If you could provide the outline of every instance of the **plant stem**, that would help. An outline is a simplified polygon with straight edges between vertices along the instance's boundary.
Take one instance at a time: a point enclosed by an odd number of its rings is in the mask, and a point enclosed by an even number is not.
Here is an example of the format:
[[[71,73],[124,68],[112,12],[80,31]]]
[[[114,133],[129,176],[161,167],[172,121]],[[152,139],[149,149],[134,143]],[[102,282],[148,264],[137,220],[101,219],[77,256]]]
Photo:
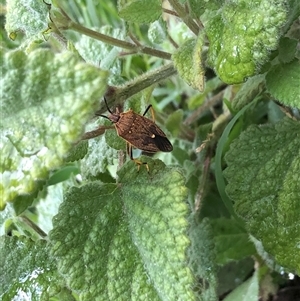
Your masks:
[[[124,86],[117,90],[117,91],[118,98],[127,98],[133,95],[158,82],[167,78],[172,75],[176,74],[176,70],[173,65],[173,63],[170,63],[159,68],[143,74],[137,78],[136,78]]]
[[[30,227],[43,238],[47,236],[47,234],[36,224],[26,216],[25,215],[21,215],[20,218]]]
[[[199,33],[199,28],[192,18],[190,16],[182,5],[176,0],[169,0],[169,2],[175,11],[182,20],[190,29],[197,37]]]
[[[135,51],[164,59],[170,60],[171,58],[171,54],[166,52],[155,49],[150,47],[142,46],[138,46],[135,44],[122,40],[111,37],[95,31],[85,27],[75,22],[71,21],[68,25],[68,29],[72,29],[76,31],[85,35],[101,41],[110,45],[116,46],[121,48]]]
[[[154,70],[148,72],[137,77],[125,85],[117,87],[110,87],[107,92],[105,96],[109,107],[117,105],[118,103],[122,103],[128,98],[134,95],[148,87],[165,79],[173,75],[177,72],[172,63],[170,63],[165,65]],[[107,110],[105,105],[95,113],[96,116],[103,113]]]

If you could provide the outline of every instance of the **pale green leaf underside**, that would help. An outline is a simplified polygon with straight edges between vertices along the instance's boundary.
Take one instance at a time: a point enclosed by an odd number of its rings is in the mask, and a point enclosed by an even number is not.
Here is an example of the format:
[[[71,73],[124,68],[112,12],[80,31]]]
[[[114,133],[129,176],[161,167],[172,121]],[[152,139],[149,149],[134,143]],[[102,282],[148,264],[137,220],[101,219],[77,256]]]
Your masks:
[[[182,175],[177,170],[165,169],[159,172],[163,165],[148,158],[150,174],[142,167],[138,174],[134,162],[128,162],[120,171],[118,184],[102,184],[94,182],[79,188],[71,189],[60,209],[59,213],[54,220],[54,228],[50,235],[53,245],[53,254],[58,260],[59,269],[66,278],[70,287],[79,292],[80,300],[194,300],[192,289],[194,282],[192,275],[187,265],[186,252],[189,242],[187,235],[187,206],[185,202],[186,192]]]
[[[197,40],[192,39],[185,42],[172,56],[173,60],[174,60],[174,64],[179,74],[187,83],[189,85],[195,89],[200,90],[198,91],[203,91],[204,87],[204,73],[205,71],[202,64],[201,57],[202,47],[203,41],[203,37],[200,36]]]
[[[89,37],[85,35],[81,35],[79,41],[75,45],[77,50],[85,61],[99,67],[103,70],[110,70],[110,76],[108,80],[110,85],[120,85],[123,81],[121,74],[122,73],[121,62],[118,58],[122,49],[118,47],[109,45],[104,43],[100,41]],[[119,39],[125,39],[124,34],[121,30],[117,28],[115,29],[110,26],[103,26],[100,28],[93,29],[102,34],[110,36]]]
[[[55,261],[49,257],[48,249],[46,241],[41,240],[36,242],[24,237],[3,237],[0,238],[0,264],[1,268],[0,279],[0,297],[2,301],[21,300],[33,300],[48,301],[50,297],[56,295],[64,285],[63,279],[58,275]]]
[[[119,6],[119,16],[125,20],[130,22],[137,23],[144,23],[148,24],[155,21],[156,20],[161,16],[162,12],[161,1],[159,0],[129,0],[126,4],[122,5]]]
[[[300,273],[300,253],[299,249],[300,241],[300,202],[300,123],[286,118],[274,125],[254,126],[249,127],[232,145],[226,157],[228,167],[224,173],[228,181],[227,193],[234,201],[234,207],[237,213],[244,219],[251,234],[262,242],[267,252],[274,256],[278,263]]]
[[[42,32],[48,29],[48,17],[49,11],[46,2],[33,0],[7,0],[7,9],[5,29],[10,37],[14,38],[17,33],[21,32],[27,36],[30,40],[38,39],[42,39]]]
[[[14,200],[17,196],[35,193],[39,183],[47,179],[49,171],[59,167],[63,162],[73,143],[79,139],[86,123],[90,118],[92,114],[98,107],[99,101],[105,90],[107,73],[87,64],[80,62],[78,58],[69,53],[55,55],[47,50],[37,50],[26,56],[22,51],[14,51],[1,56],[2,66],[2,77],[0,83],[2,94],[0,108],[2,115],[0,122],[0,170],[1,174],[0,189],[0,208],[4,207],[6,202]]]

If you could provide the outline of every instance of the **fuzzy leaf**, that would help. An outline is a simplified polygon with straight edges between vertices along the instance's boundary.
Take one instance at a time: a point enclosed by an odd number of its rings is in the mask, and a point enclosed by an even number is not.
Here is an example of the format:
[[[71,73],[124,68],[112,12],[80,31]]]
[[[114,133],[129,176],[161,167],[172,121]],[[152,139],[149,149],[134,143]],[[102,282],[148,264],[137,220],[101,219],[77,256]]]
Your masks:
[[[107,73],[84,63],[70,53],[55,55],[47,50],[37,50],[26,56],[22,51],[14,51],[1,56],[2,66],[2,76],[0,84],[2,95],[0,106],[3,117],[0,121],[0,170],[1,174],[0,187],[0,208],[4,207],[6,202],[13,201],[19,196],[27,196],[34,195],[48,177],[49,171],[56,169],[62,165],[65,157],[72,146],[81,136],[84,126],[98,106],[99,99],[105,92]]]
[[[5,28],[8,34],[11,39],[15,39],[18,32],[22,32],[31,40],[41,40],[43,31],[47,30],[48,26],[48,17],[49,11],[46,4],[42,1],[30,0],[6,0],[7,6],[6,21]]]
[[[261,65],[267,61],[270,51],[276,49],[280,35],[280,30],[287,20],[287,0],[246,0],[238,0],[236,1],[226,1],[218,15],[211,19],[207,25],[207,34],[210,44],[208,55],[208,61],[210,66],[214,68],[220,78],[225,82],[230,84],[243,82],[246,78],[255,75],[260,69]]]
[[[184,179],[178,171],[166,168],[160,161],[153,161],[148,158],[150,174],[142,167],[138,174],[134,162],[128,161],[119,172],[119,184],[101,184],[97,181],[78,188],[72,188],[67,195],[65,200],[53,222],[54,228],[49,235],[53,245],[53,254],[58,260],[58,266],[60,271],[65,277],[69,287],[78,292],[80,300],[195,300],[192,289],[194,280],[186,262],[186,252],[189,242],[186,234],[188,225],[186,220],[187,206],[185,202],[186,192],[184,185]],[[144,161],[145,157],[140,158]]]
[[[129,0],[124,4],[119,2],[119,16],[125,20],[131,22],[136,23],[140,23],[138,24],[144,23],[148,24],[155,21],[161,16],[162,12],[161,1],[159,0]]]
[[[85,61],[99,67],[103,70],[109,70],[110,72],[109,80],[108,81],[110,85],[120,85],[123,81],[121,74],[122,70],[121,66],[121,62],[118,58],[122,49],[118,47],[109,45],[85,35],[82,35],[77,43],[75,43],[76,48]],[[124,39],[124,33],[119,29],[114,29],[110,26],[103,26],[96,30],[102,34],[110,36],[114,38]]]
[[[0,297],[2,301],[19,300],[33,300],[48,301],[50,297],[56,295],[64,285],[63,279],[58,274],[55,262],[53,258],[49,257],[49,250],[45,240],[40,240],[35,242],[25,237],[4,237],[3,235],[0,239],[0,264],[1,268],[0,281]]]
[[[282,103],[287,106],[295,108],[300,108],[300,91],[299,87],[300,79],[300,64],[299,60],[295,60],[290,63],[286,64],[280,64],[273,67],[268,73],[266,77],[266,82],[267,88],[269,92],[274,98]]]
[[[81,160],[81,171],[84,178],[97,177],[101,173],[105,173],[109,165],[113,165],[115,160],[117,160],[118,156],[117,151],[109,146],[104,136],[102,136],[97,138],[89,140],[89,146],[87,155]],[[107,132],[113,131],[115,130],[107,130]],[[125,143],[123,146],[125,147]]]
[[[174,64],[179,74],[187,83],[187,84],[200,91],[203,91],[204,87],[204,74],[205,70],[204,69],[201,60],[202,44],[203,40],[201,35],[197,41],[193,39],[189,40],[182,45],[172,56],[173,60],[174,60]]]
[[[239,138],[232,143],[230,150],[225,157],[228,165],[224,174],[228,181],[227,192],[229,196],[234,202],[234,207],[237,214],[243,218],[250,233],[261,241],[266,251],[270,253],[281,265],[287,267],[300,273],[300,251],[299,247],[300,227],[299,223],[300,217],[300,173],[300,123],[286,118],[274,125],[254,126],[249,127]]]
[[[205,218],[199,223],[195,223],[193,219],[191,219],[191,226],[189,230],[191,241],[191,246],[189,249],[189,255],[190,265],[193,269],[194,273],[200,281],[199,282],[203,281],[208,282],[208,285],[203,286],[201,290],[201,296],[200,300],[217,300],[217,278],[216,276],[217,272],[216,257],[213,238],[213,233],[211,225],[211,219]]]

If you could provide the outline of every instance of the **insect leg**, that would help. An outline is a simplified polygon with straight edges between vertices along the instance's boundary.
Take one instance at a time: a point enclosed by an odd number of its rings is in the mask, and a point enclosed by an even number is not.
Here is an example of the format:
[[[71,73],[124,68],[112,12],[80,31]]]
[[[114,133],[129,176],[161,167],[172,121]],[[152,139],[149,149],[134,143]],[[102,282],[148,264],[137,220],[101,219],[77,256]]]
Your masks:
[[[141,165],[144,164],[146,167],[148,174],[149,172],[149,167],[147,163],[145,162],[139,161],[141,160],[135,159],[133,158],[132,145],[130,143],[126,142],[126,149],[127,153],[132,161],[134,161],[138,166],[138,172],[139,170]]]

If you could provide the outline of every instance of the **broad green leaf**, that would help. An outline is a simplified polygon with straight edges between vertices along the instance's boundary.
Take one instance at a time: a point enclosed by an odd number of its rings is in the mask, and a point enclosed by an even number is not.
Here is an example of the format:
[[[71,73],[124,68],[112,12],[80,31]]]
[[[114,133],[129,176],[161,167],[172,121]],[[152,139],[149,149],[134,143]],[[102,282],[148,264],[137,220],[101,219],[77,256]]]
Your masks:
[[[248,231],[262,243],[266,251],[270,253],[279,264],[300,273],[300,254],[299,247],[300,227],[299,223],[300,217],[300,173],[300,123],[286,118],[276,124],[272,124],[261,126],[252,126],[242,133],[240,137],[234,141],[225,157],[228,165],[224,174],[228,181],[226,189],[229,196],[234,202],[234,208],[237,214],[245,221]]]
[[[173,60],[174,60],[174,64],[179,74],[187,83],[187,84],[200,91],[203,91],[204,87],[204,73],[205,71],[202,62],[202,50],[203,38],[201,34],[197,40],[191,39],[184,43],[172,56]]]
[[[240,300],[247,301],[255,301],[259,300],[259,270],[257,270],[253,275],[253,276],[238,287],[228,295],[226,297],[223,301],[242,301]]]
[[[246,78],[254,75],[260,70],[260,66],[267,61],[270,51],[276,49],[280,35],[280,30],[287,20],[287,0],[238,0],[236,1],[227,1],[223,6],[218,15],[210,19],[206,27],[208,37],[210,44],[208,55],[208,62],[214,69],[222,80],[228,84],[239,83],[243,82]]]
[[[127,0],[125,1],[119,1],[119,16],[125,20],[130,22],[137,23],[144,23],[148,24],[157,20],[161,16],[162,12],[161,1],[159,0]]]
[[[6,21],[5,28],[7,32],[11,39],[15,39],[18,32],[21,32],[26,35],[28,39],[33,40],[42,40],[42,32],[48,29],[48,17],[49,11],[47,5],[43,1],[29,0],[7,0],[6,3],[7,10],[6,17]]]
[[[277,100],[287,106],[295,108],[300,108],[300,91],[299,87],[300,79],[300,64],[299,60],[295,60],[287,64],[280,64],[273,67],[268,73],[266,77],[266,82],[267,88],[270,94]]]
[[[50,297],[56,295],[64,285],[63,278],[58,274],[55,261],[49,254],[49,249],[45,240],[39,240],[35,242],[25,237],[15,237],[17,236],[9,237],[2,236],[0,239],[0,263],[1,269],[0,280],[1,284],[0,289],[0,298],[4,301],[19,300],[48,301]]]
[[[141,160],[148,163],[150,170],[149,175],[143,165],[138,173],[134,162],[128,161],[119,172],[119,184],[102,184],[98,182],[93,182],[78,188],[72,188],[66,196],[58,214],[54,219],[54,228],[49,235],[53,245],[52,252],[57,259],[59,271],[63,274],[70,288],[78,292],[80,300],[195,300],[193,290],[194,280],[192,274],[187,265],[186,251],[190,240],[186,237],[188,223],[186,219],[188,211],[186,201],[186,190],[183,177],[177,170],[167,168],[158,160],[154,161],[149,158],[142,157]]]
[[[255,248],[249,239],[249,236],[246,231],[242,229],[239,225],[234,219],[219,218],[213,220],[212,225],[214,236],[215,245],[216,251],[216,262],[220,265],[224,265],[232,261],[237,261],[252,255],[256,253]]]
[[[31,198],[41,187],[48,177],[49,171],[59,168],[63,163],[65,157],[75,142],[80,138],[85,124],[99,105],[99,99],[105,92],[107,73],[84,63],[70,53],[54,54],[47,50],[37,50],[32,52],[27,56],[21,51],[16,51],[1,55],[2,73],[0,84],[2,95],[0,107],[4,117],[0,120],[0,170],[1,174],[0,187],[0,208],[4,207],[6,202],[13,201],[18,197]]]

